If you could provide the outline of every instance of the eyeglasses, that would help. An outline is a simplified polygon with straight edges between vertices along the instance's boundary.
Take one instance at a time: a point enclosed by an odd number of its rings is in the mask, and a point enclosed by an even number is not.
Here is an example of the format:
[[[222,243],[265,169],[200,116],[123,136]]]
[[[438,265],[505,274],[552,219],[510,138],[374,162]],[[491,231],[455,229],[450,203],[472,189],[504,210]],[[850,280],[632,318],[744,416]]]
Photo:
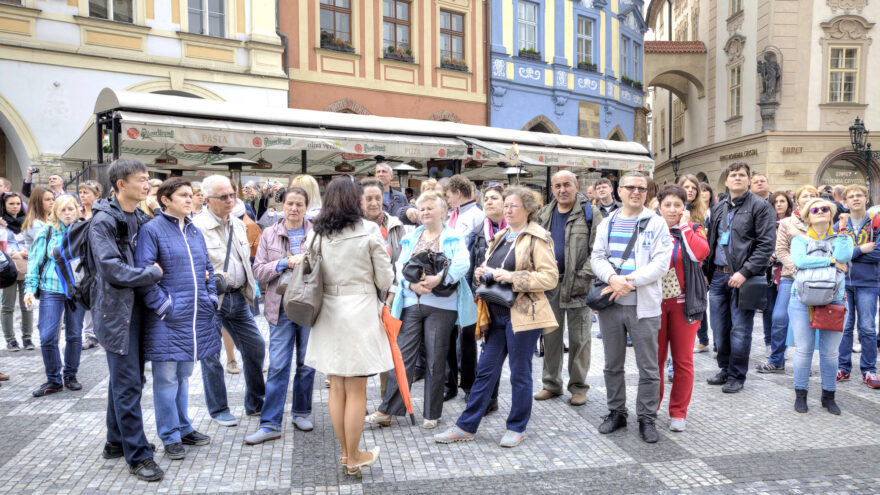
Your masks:
[[[648,190],[647,187],[640,186],[624,185],[626,186],[621,186],[622,188],[627,190],[630,194],[637,192],[641,194],[645,194]]]
[[[811,208],[810,211],[811,214],[826,213],[830,212],[830,207],[826,206],[821,206],[823,207],[819,207]]]
[[[209,196],[209,198],[213,199],[217,199],[221,201],[225,201],[234,200],[236,196],[235,193],[231,193],[227,194],[218,196]]]

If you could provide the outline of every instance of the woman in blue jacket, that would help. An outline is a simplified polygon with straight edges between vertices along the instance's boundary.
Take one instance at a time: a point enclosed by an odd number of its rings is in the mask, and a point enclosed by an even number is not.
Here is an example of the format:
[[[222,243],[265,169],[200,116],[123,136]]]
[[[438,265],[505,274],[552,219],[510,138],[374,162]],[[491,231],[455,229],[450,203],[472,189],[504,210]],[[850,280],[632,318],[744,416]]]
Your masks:
[[[802,413],[808,412],[807,395],[811,365],[817,332],[822,392],[821,405],[831,413],[839,416],[841,412],[835,401],[838,355],[838,350],[842,337],[842,330],[811,329],[811,308],[803,304],[797,296],[797,277],[793,286],[788,310],[790,322],[797,343],[794,360],[794,386],[796,394],[795,411]],[[834,236],[832,228],[832,221],[836,208],[833,203],[823,199],[813,199],[799,213],[809,228],[806,236],[800,235],[793,238],[791,244],[791,259],[797,270],[804,270],[834,266],[838,272],[846,272],[853,250],[853,239],[846,235]],[[807,252],[811,241],[827,241],[831,243],[831,257],[811,255]],[[841,281],[839,290],[831,304],[844,305],[844,285]]]
[[[398,284],[391,310],[393,316],[403,321],[398,341],[410,386],[415,379],[415,369],[421,355],[425,355],[424,418],[423,428],[436,428],[442,413],[445,386],[446,358],[450,343],[450,337],[455,325],[466,326],[476,323],[476,307],[471,290],[465,277],[470,266],[470,256],[464,237],[445,225],[447,206],[443,198],[434,191],[422,193],[416,202],[422,225],[401,241],[401,252],[397,261]],[[427,276],[420,283],[409,283],[400,272],[412,256],[425,250],[442,251],[451,262],[444,281],[440,275]],[[389,380],[384,399],[378,410],[366,417],[366,423],[390,426],[392,417],[405,415],[404,403],[395,380]],[[438,296],[431,291],[443,282],[458,283],[456,292],[446,297]]]
[[[170,459],[184,459],[186,451],[182,445],[207,445],[211,438],[194,430],[187,414],[188,381],[196,361],[218,353],[220,349],[219,333],[215,325],[215,313],[218,303],[212,268],[202,233],[193,225],[189,215],[192,209],[192,188],[189,182],[179,177],[172,177],[161,184],[156,195],[162,209],[161,213],[140,229],[135,258],[136,267],[158,264],[164,273],[159,283],[139,290],[146,306],[151,310],[147,313],[143,336],[143,348],[146,360],[152,361],[154,403],[158,434],[164,445],[166,454]]]

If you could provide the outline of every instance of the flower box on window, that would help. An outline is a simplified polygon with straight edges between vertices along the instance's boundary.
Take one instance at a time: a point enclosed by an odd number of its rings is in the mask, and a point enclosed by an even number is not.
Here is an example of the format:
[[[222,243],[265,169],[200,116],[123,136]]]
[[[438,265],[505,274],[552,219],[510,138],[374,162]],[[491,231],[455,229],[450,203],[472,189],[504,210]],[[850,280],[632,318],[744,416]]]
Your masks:
[[[641,91],[643,90],[643,86],[642,82],[636,81],[626,76],[620,76],[621,83],[625,85]]]
[[[588,62],[580,62],[576,65],[578,69],[584,70],[592,72],[598,72],[598,69],[597,64],[592,63]]]
[[[446,69],[459,71],[464,72],[468,72],[468,66],[464,60],[460,60],[453,58],[443,58],[441,62],[441,68]]]
[[[334,38],[331,33],[322,30],[321,35],[321,42],[320,44],[321,48],[343,52],[352,53],[355,51],[352,44],[338,37]]]
[[[385,59],[395,60],[410,63],[414,63],[414,58],[412,52],[410,48],[402,48],[398,47],[388,46],[384,54]]]
[[[528,48],[524,49],[520,49],[518,53],[518,57],[529,59],[531,60],[542,61],[541,52],[534,49]]]

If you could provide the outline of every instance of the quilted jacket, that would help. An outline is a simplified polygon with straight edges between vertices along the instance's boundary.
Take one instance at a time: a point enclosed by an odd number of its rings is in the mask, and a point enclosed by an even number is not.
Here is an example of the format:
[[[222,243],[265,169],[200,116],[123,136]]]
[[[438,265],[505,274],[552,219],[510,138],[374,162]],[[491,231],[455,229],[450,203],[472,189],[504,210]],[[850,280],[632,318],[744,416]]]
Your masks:
[[[218,303],[212,267],[202,234],[189,218],[184,219],[184,224],[181,229],[179,218],[163,213],[144,225],[140,230],[135,256],[135,266],[143,267],[158,263],[163,269],[162,279],[155,285],[139,288],[138,292],[148,309],[144,325],[143,348],[146,359],[153,361],[193,362],[218,353],[220,349],[220,338],[215,323],[215,314]]]

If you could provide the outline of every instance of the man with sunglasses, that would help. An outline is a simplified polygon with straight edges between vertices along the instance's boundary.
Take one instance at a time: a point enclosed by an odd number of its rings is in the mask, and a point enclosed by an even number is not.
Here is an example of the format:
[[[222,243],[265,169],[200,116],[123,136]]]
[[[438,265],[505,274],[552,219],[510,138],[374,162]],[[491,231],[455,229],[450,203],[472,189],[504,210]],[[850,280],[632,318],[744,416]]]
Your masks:
[[[244,404],[246,415],[259,416],[262,410],[265,392],[265,383],[262,371],[265,354],[265,342],[259,331],[251,311],[256,291],[256,284],[250,261],[250,246],[243,221],[231,214],[236,202],[235,189],[226,176],[213,175],[202,180],[202,189],[207,199],[207,208],[193,218],[193,223],[202,231],[217,282],[217,292],[220,302],[216,320],[218,336],[221,332],[221,326],[228,331],[242,355],[246,388]],[[202,360],[202,375],[204,384],[206,405],[213,420],[223,426],[236,426],[239,420],[231,414],[227,401],[224,372],[219,353]]]
[[[647,177],[638,172],[629,172],[621,178],[618,193],[622,200],[622,206],[600,222],[591,256],[591,265],[597,279],[608,284],[603,293],[610,296],[611,305],[599,311],[599,321],[605,357],[604,375],[609,413],[597,430],[605,435],[627,425],[625,370],[626,346],[626,333],[630,333],[639,373],[636,410],[641,439],[649,444],[660,440],[655,425],[660,395],[660,380],[658,362],[658,334],[661,324],[662,279],[669,269],[673,246],[666,221],[644,206],[648,189]]]
[[[750,168],[745,162],[734,162],[727,167],[725,184],[729,192],[729,198],[716,204],[711,211],[708,232],[708,241],[711,251],[703,266],[706,277],[710,281],[709,294],[710,323],[717,348],[717,361],[720,371],[706,381],[712,385],[720,385],[724,393],[737,393],[742,389],[748,369],[755,310],[739,308],[739,289],[748,278],[765,274],[771,256],[775,250],[776,228],[776,213],[768,202],[750,191]]]

